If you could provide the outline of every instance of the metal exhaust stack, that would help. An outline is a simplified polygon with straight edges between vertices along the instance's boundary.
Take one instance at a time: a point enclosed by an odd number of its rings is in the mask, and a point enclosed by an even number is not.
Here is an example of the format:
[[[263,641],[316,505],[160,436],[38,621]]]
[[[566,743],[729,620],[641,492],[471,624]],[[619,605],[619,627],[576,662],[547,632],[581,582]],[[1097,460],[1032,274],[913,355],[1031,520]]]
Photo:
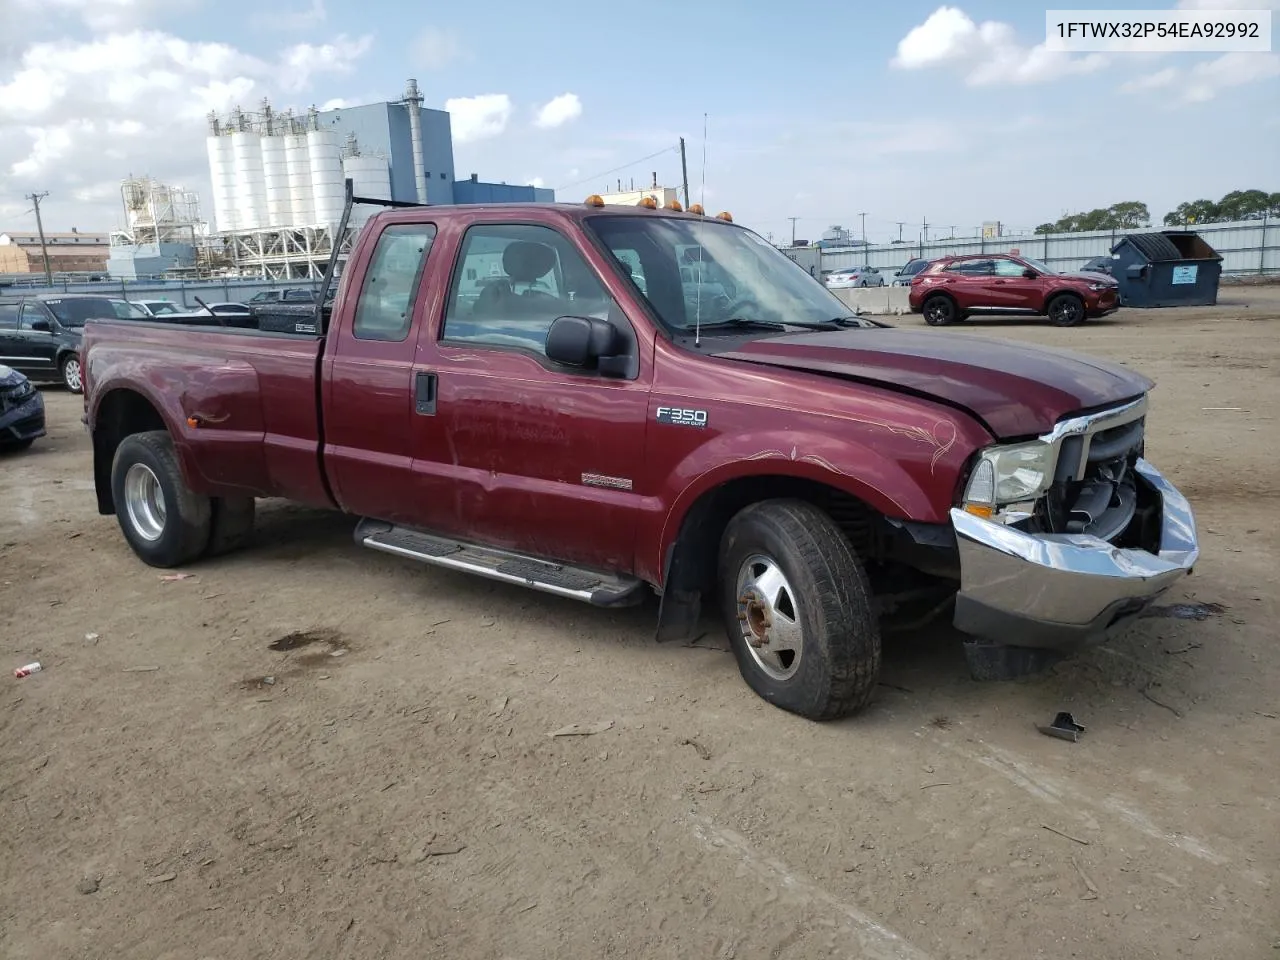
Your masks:
[[[409,79],[402,101],[408,109],[417,200],[420,205],[428,203],[427,192],[426,165],[420,113],[423,99],[415,79]]]

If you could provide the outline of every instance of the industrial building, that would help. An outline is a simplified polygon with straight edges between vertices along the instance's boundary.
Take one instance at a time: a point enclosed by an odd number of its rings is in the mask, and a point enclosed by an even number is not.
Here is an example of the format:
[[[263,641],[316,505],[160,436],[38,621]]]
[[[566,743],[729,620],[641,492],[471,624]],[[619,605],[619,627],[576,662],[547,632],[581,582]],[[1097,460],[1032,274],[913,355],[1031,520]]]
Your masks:
[[[181,188],[164,185],[149,177],[131,178],[122,181],[121,194],[127,227],[112,231],[107,269],[114,279],[136,280],[141,277],[197,275],[201,257],[208,255],[207,224],[201,219],[198,194]]]
[[[54,273],[67,273],[76,272],[101,273],[106,270],[109,249],[107,234],[83,233],[74,228],[69,232],[45,232],[43,249],[39,233],[0,233],[0,274],[41,274],[45,273],[44,253],[48,255],[50,270]]]
[[[225,116],[210,114],[207,141],[216,231],[235,273],[281,279],[313,279],[321,276],[336,239],[342,251],[375,208],[355,207],[346,237],[334,238],[344,207],[345,179],[351,179],[357,196],[432,204],[554,201],[554,192],[529,186],[483,183],[474,175],[460,183],[455,181],[450,117],[446,111],[425,108],[416,80],[410,79],[401,100],[321,111],[313,107],[302,113],[276,112],[266,100],[254,114],[237,108]]]

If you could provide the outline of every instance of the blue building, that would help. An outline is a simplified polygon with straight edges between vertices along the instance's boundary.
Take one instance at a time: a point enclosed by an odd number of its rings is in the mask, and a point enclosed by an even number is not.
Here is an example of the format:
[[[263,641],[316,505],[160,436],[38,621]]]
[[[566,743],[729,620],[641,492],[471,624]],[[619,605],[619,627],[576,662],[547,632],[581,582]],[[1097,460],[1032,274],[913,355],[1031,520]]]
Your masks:
[[[402,101],[368,104],[319,112],[317,119],[320,129],[333,129],[342,140],[353,134],[363,152],[386,155],[390,168],[391,198],[398,201],[451,204],[538,202],[554,202],[554,191],[536,187],[483,182],[474,174],[461,182],[456,182],[450,116],[446,111],[422,107],[422,97],[415,80],[410,79]],[[421,148],[417,153],[420,169],[415,169],[415,139],[421,139]],[[424,191],[418,190],[419,174]],[[414,121],[415,112],[418,122],[416,132]]]

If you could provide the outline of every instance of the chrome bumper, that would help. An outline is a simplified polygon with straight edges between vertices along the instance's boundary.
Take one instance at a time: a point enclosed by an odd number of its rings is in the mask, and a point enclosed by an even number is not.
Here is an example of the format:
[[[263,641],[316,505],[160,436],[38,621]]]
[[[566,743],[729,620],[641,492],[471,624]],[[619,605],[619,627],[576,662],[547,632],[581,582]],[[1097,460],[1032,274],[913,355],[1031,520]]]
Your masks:
[[[1089,535],[1051,534],[1032,535],[952,509],[951,518],[956,534],[961,567],[961,585],[956,602],[954,626],[985,641],[1016,646],[1069,650],[1102,639],[1108,628],[1141,612],[1149,602],[1191,571],[1199,553],[1193,512],[1185,497],[1150,464],[1140,459],[1135,467],[1139,477],[1161,498],[1161,533],[1159,554],[1121,548]]]

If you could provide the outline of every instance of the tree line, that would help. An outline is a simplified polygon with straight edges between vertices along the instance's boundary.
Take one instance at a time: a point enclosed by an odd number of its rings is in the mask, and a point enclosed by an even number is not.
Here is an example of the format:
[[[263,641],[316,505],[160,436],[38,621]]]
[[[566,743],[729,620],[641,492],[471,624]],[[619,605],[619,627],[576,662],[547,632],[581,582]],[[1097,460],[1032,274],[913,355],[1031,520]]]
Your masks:
[[[1261,190],[1251,189],[1230,192],[1217,201],[1205,199],[1183,202],[1163,217],[1164,226],[1187,226],[1199,224],[1243,220],[1262,219],[1266,217],[1280,218],[1280,192],[1270,193]],[[1115,230],[1128,230],[1149,227],[1152,219],[1146,204],[1135,201],[1126,201],[1085,212],[1069,214],[1052,223],[1046,222],[1035,227],[1036,234]]]

